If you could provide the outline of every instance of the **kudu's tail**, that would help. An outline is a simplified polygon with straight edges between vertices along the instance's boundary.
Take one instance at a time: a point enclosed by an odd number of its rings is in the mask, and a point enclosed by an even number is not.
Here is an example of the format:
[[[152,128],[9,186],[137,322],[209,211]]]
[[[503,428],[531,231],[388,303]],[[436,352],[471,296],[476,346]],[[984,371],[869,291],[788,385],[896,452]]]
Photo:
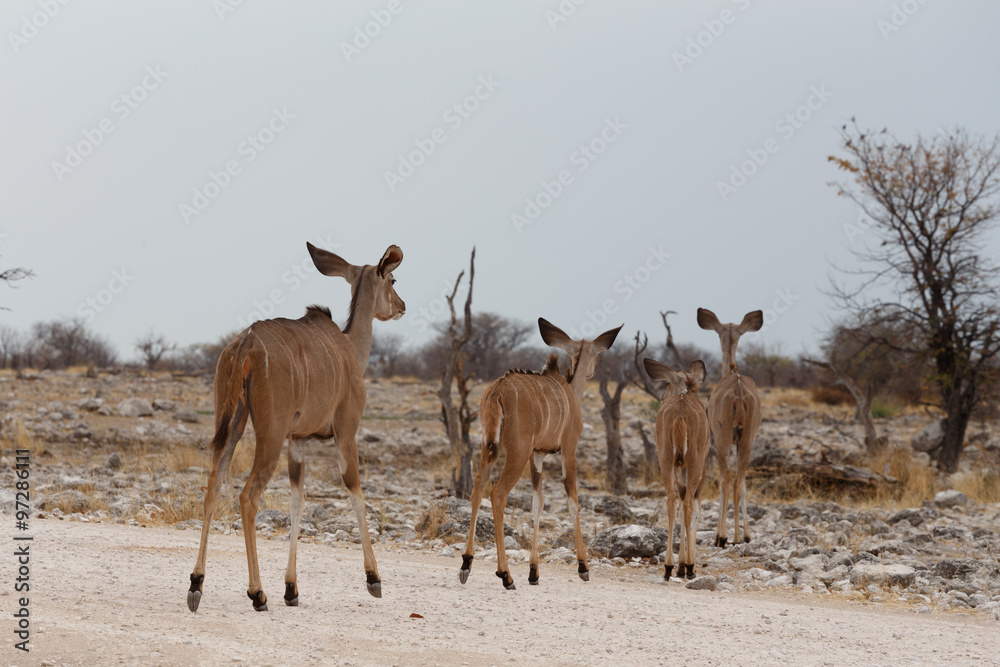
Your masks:
[[[500,436],[503,423],[503,406],[501,400],[501,393],[491,386],[484,395],[480,407],[480,419],[483,437],[483,456],[488,458],[489,462],[495,460],[499,454],[499,448]]]
[[[242,436],[248,414],[248,392],[251,375],[250,357],[240,354],[237,347],[236,351],[225,350],[218,365],[217,374],[225,383],[221,390],[216,389],[216,431],[210,446],[215,451],[224,449],[231,440],[236,441]]]
[[[738,375],[735,395],[733,403],[733,442],[738,443],[742,438],[743,431],[748,420],[749,412],[747,401],[746,391],[741,382]]]
[[[682,417],[674,420],[671,426],[671,439],[673,443],[675,460],[674,466],[680,468],[684,467],[685,463],[688,446],[688,430],[686,421]]]

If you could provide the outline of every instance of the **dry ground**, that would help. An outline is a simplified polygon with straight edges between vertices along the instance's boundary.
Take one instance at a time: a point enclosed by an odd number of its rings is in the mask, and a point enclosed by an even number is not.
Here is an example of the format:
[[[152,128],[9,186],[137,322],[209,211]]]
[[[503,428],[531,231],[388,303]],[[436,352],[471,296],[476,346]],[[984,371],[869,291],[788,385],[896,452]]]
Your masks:
[[[643,570],[597,569],[589,583],[580,582],[571,566],[545,565],[540,586],[504,592],[487,563],[478,562],[466,587],[458,583],[459,560],[378,549],[385,597],[377,601],[365,592],[360,549],[304,543],[299,547],[300,607],[288,608],[280,602],[288,542],[259,539],[263,582],[271,600],[269,613],[255,613],[245,595],[246,567],[242,537],[212,534],[204,598],[196,615],[186,609],[187,578],[196,557],[197,532],[46,520],[33,520],[31,611],[33,638],[31,654],[19,654],[5,638],[4,662],[11,665],[290,665],[297,664],[366,665],[664,664],[771,665],[998,664],[1000,637],[995,623],[963,614],[918,614],[889,607],[783,594],[727,594],[687,590],[679,584],[661,584]],[[0,595],[4,610],[12,608],[13,594],[6,585]],[[3,571],[9,580],[11,558],[4,558]],[[514,572],[521,582],[526,572]]]

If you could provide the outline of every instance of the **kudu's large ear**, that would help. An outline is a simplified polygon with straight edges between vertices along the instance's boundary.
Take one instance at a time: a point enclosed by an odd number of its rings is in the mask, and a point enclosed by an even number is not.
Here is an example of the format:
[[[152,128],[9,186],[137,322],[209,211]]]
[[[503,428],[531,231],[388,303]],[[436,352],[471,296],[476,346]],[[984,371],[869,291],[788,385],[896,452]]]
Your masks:
[[[703,383],[707,375],[706,366],[702,360],[695,360],[690,364],[689,373],[694,381],[699,384]]]
[[[697,322],[700,328],[707,330],[712,330],[718,332],[722,327],[722,325],[715,314],[710,310],[702,308],[698,308],[697,313]]]
[[[624,325],[620,325],[619,327],[605,332],[603,333],[593,341],[594,348],[597,352],[608,350],[613,345],[620,330]]]
[[[741,335],[748,332],[754,332],[760,330],[763,325],[763,314],[761,310],[756,310],[746,314],[738,328],[738,330]]]
[[[654,380],[669,382],[675,381],[678,374],[666,365],[651,358],[644,358],[643,363],[647,374]]]
[[[339,276],[344,278],[353,285],[360,273],[360,268],[347,262],[347,261],[335,254],[319,248],[307,242],[307,248],[315,266],[323,274],[329,276]]]
[[[538,322],[539,329],[544,342],[548,345],[562,349],[572,356],[575,354],[575,342],[563,331],[543,318],[539,317]]]
[[[391,245],[385,252],[379,263],[377,271],[380,278],[384,278],[386,274],[393,272],[401,263],[403,256],[402,250],[396,245]]]

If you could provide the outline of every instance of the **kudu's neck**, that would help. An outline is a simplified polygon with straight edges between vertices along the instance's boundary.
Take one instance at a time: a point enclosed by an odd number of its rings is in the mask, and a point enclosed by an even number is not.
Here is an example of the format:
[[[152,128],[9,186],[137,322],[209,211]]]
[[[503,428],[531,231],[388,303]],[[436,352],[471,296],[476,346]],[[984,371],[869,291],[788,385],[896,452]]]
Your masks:
[[[359,293],[356,298],[352,300],[352,309],[344,332],[354,351],[363,376],[366,371],[372,345],[372,336],[374,313],[374,295],[371,289],[363,283],[358,287]]]
[[[732,373],[733,366],[735,362],[735,357],[736,345],[731,345],[722,347],[722,370],[721,377],[725,377]]]
[[[579,368],[576,368],[572,379],[569,383],[572,391],[576,399],[578,404],[582,404],[582,398],[586,382],[586,378],[583,373],[579,372]]]

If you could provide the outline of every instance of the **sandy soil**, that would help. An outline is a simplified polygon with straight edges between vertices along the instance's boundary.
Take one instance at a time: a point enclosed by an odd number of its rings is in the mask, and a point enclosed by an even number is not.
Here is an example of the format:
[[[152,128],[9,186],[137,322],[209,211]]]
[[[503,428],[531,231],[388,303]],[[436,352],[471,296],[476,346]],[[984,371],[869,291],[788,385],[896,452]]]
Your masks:
[[[140,665],[289,664],[373,665],[636,664],[799,665],[998,664],[1000,637],[995,623],[956,613],[915,613],[885,606],[801,597],[789,593],[731,594],[686,590],[678,582],[665,585],[645,570],[594,569],[590,583],[580,582],[573,566],[543,564],[541,586],[527,586],[527,564],[514,565],[517,591],[504,591],[490,563],[477,561],[466,587],[458,582],[459,559],[400,552],[383,545],[376,552],[383,580],[383,599],[373,599],[365,590],[360,548],[302,543],[299,548],[300,607],[286,607],[281,600],[288,543],[282,538],[258,539],[262,576],[271,611],[256,614],[246,596],[246,563],[241,535],[211,535],[204,599],[196,615],[185,608],[188,577],[196,557],[198,532],[34,519],[31,570],[32,651],[26,655],[14,650],[10,638],[15,593],[5,582],[0,597],[3,610],[4,663],[11,665]],[[4,581],[12,581],[12,558],[3,558]]]

